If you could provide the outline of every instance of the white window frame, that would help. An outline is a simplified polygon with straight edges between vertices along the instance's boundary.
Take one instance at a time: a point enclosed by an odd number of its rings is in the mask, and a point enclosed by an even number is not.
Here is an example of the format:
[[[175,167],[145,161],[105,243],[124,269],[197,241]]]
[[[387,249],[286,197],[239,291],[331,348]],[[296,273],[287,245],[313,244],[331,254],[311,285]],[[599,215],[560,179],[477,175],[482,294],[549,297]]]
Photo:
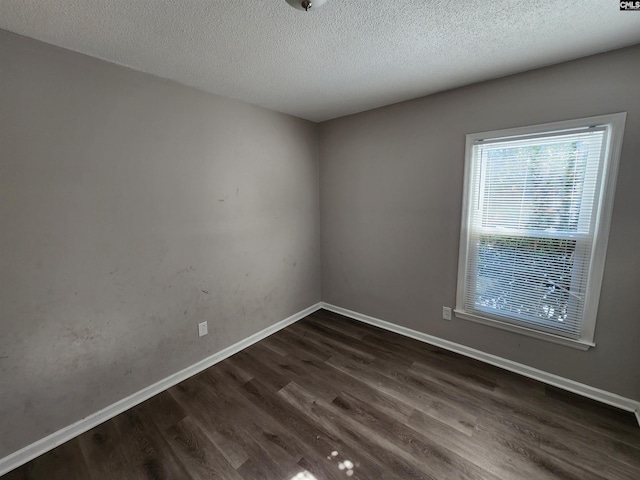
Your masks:
[[[595,346],[594,339],[598,307],[608,241],[619,161],[626,118],[625,112],[543,124],[470,134],[466,136],[465,166],[462,216],[455,315],[460,318],[582,350]],[[479,315],[465,311],[464,302],[468,269],[468,253],[470,249],[471,220],[470,209],[472,204],[471,193],[473,177],[473,146],[480,140],[499,139],[581,128],[587,128],[593,126],[605,126],[609,134],[605,136],[604,154],[600,164],[601,172],[601,192],[592,214],[595,219],[594,237],[584,309],[581,336],[577,339],[568,338],[541,330],[536,329],[535,325],[525,326],[506,322],[498,316],[494,317],[488,314]]]

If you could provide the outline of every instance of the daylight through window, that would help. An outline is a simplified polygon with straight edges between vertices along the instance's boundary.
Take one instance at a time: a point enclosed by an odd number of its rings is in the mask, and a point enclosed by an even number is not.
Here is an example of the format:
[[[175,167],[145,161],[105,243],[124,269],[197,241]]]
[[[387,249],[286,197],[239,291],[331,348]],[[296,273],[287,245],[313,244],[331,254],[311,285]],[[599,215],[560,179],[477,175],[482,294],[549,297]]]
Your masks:
[[[463,217],[456,315],[564,343],[576,342],[585,348],[592,344],[613,195],[615,176],[624,121],[624,113],[568,122],[467,136],[465,207]]]

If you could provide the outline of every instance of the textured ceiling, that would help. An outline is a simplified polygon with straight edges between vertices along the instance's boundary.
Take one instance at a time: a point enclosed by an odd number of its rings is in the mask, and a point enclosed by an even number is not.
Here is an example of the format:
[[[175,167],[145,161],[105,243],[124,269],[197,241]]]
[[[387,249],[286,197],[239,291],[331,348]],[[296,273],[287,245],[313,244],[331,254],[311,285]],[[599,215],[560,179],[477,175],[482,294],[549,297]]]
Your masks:
[[[489,0],[330,0],[320,9],[307,13],[295,10],[280,0],[0,0],[0,28],[229,97],[315,121],[325,120],[467,84],[626,46],[640,43],[640,12],[620,12],[617,0]]]

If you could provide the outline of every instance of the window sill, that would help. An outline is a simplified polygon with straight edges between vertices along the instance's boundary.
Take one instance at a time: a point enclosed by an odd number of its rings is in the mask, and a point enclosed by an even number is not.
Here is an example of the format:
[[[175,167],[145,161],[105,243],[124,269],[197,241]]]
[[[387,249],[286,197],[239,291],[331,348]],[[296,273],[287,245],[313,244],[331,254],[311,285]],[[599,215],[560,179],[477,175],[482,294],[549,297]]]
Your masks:
[[[520,326],[506,323],[501,321],[470,314],[456,309],[454,312],[456,317],[462,319],[490,326],[504,330],[539,339],[558,344],[585,351],[595,346],[595,343],[582,340],[569,339],[552,334],[535,330]]]

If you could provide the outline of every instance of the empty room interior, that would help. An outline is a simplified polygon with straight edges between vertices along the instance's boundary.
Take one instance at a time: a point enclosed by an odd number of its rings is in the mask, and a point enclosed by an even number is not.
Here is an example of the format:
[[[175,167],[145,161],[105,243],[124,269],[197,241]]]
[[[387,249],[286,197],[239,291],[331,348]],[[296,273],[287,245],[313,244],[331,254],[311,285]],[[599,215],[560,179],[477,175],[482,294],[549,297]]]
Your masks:
[[[304,480],[361,479],[630,480],[640,478],[640,38],[640,2],[607,0],[514,2],[382,0],[136,1],[0,0],[0,476],[7,479],[157,479]]]

